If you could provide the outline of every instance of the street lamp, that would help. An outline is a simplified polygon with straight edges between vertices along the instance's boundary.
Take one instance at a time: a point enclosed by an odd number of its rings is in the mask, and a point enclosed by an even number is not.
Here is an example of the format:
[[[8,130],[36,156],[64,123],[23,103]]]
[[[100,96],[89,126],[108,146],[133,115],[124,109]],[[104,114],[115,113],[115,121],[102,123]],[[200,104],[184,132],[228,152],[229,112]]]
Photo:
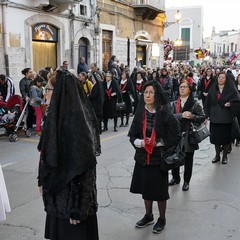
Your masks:
[[[163,26],[165,27],[163,28],[166,28],[176,23],[180,23],[179,22],[181,19],[181,13],[178,9],[177,11],[174,15],[175,19],[175,22],[164,22]]]

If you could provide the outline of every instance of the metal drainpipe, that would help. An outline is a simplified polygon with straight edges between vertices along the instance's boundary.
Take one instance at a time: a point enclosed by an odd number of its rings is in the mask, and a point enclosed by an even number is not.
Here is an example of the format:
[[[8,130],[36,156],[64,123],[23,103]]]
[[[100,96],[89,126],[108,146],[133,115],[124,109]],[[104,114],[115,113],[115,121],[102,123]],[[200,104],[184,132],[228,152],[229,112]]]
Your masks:
[[[9,76],[9,61],[8,50],[8,46],[7,29],[7,23],[6,19],[7,15],[7,6],[8,4],[6,0],[2,0],[2,21],[3,27],[2,25],[3,31],[3,41],[4,53],[5,65],[6,71],[6,75]]]

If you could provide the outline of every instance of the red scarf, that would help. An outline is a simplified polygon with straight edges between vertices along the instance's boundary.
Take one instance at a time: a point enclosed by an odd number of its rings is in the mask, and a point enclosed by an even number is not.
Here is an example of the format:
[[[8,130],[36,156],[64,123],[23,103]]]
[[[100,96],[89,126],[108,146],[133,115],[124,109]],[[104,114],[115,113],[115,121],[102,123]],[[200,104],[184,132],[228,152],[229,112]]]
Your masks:
[[[181,101],[179,96],[177,101],[176,108],[176,113],[180,113],[181,105]]]
[[[154,128],[153,126],[151,137],[149,143],[146,136],[147,123],[146,114],[146,108],[144,112],[143,127],[143,135],[145,147],[144,147],[147,152],[147,164],[151,163],[150,162],[150,156],[152,153],[154,148],[156,137],[155,125]]]
[[[141,87],[142,89],[143,80],[140,84],[136,84],[137,91],[140,93],[141,93]]]
[[[218,96],[218,101],[220,99],[221,95],[221,93],[218,93],[217,98]]]
[[[121,91],[123,92],[125,89],[127,85],[127,80],[125,84],[124,82],[124,86],[123,84],[120,84]]]
[[[161,85],[165,84],[166,80],[166,77],[162,78],[160,76],[159,82],[160,80]]]
[[[108,91],[106,88],[106,92],[110,101],[111,98],[112,89],[111,87]]]
[[[209,85],[211,81],[211,79],[207,80],[206,78],[204,81],[204,89],[206,90]]]

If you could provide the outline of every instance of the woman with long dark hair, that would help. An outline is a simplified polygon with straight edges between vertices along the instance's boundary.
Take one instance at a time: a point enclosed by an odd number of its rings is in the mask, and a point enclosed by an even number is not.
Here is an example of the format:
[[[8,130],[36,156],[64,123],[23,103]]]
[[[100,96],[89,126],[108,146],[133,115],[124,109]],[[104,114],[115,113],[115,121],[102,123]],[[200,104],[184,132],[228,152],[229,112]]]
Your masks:
[[[185,149],[186,155],[184,167],[184,183],[182,189],[184,191],[189,191],[189,185],[192,174],[193,162],[194,152],[199,148],[198,144],[191,144],[189,140],[189,135],[191,128],[191,123],[199,124],[205,121],[205,115],[203,109],[199,103],[194,99],[192,92],[192,85],[188,81],[184,80],[184,81],[180,83],[179,90],[180,95],[176,101],[174,101],[172,105],[174,114],[181,124],[181,133],[185,132],[186,134]],[[172,170],[173,179],[169,182],[169,186],[180,183],[180,169],[179,167]]]
[[[231,102],[236,102],[240,101],[240,97],[236,87],[232,81],[226,73],[220,72],[217,78],[217,82],[213,85],[208,93],[204,106],[204,108],[206,115],[209,119],[210,123],[210,130],[211,134],[210,138],[210,142],[215,145],[216,154],[212,162],[213,163],[219,162],[221,160],[220,155],[221,149],[223,149],[222,164],[227,164],[228,160],[227,154],[228,154],[231,148],[231,133],[233,117],[233,113],[231,110]]]
[[[23,99],[25,103],[30,100],[29,95],[30,86],[33,76],[33,72],[31,68],[26,68],[22,70],[22,74],[25,76],[20,80],[19,84],[19,88]],[[31,129],[33,128],[34,116],[34,110],[33,108],[29,103],[27,109],[28,109],[27,113],[27,117],[26,121],[27,129]]]
[[[136,227],[143,228],[150,224],[154,223],[153,213],[152,209],[153,201],[157,201],[159,213],[159,217],[153,228],[153,233],[160,233],[164,228],[166,224],[166,220],[165,216],[167,201],[169,199],[168,188],[168,172],[161,171],[160,166],[163,151],[174,146],[179,142],[180,136],[180,123],[173,115],[169,106],[166,94],[160,84],[155,81],[150,81],[145,83],[142,90],[143,98],[141,98],[134,118],[128,134],[130,141],[135,149],[135,165],[130,190],[130,192],[137,194],[141,194],[144,201],[146,214],[141,220],[136,223]]]

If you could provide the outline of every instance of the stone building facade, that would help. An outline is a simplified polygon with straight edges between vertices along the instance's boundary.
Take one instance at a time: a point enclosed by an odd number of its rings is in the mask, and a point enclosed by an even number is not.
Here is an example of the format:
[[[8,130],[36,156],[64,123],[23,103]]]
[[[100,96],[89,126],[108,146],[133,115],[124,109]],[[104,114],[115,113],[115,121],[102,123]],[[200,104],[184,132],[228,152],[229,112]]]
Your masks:
[[[120,62],[130,66],[131,69],[136,66],[142,66],[144,65],[152,67],[163,66],[163,23],[165,19],[165,0],[97,0],[98,12],[99,40],[99,48],[100,54],[99,65],[103,70],[107,70],[107,63],[112,55],[116,55]]]
[[[61,66],[63,61],[66,60],[69,62],[69,67],[76,70],[80,55],[84,56],[88,64],[92,62],[96,62],[98,57],[96,33],[95,34],[96,26],[96,0],[18,0],[8,1],[2,0],[1,5],[0,22],[1,26],[0,51],[0,73],[6,74],[12,77],[18,91],[18,82],[22,77],[21,70],[27,67],[31,67],[34,71],[38,72],[42,67],[50,66],[54,68]]]

